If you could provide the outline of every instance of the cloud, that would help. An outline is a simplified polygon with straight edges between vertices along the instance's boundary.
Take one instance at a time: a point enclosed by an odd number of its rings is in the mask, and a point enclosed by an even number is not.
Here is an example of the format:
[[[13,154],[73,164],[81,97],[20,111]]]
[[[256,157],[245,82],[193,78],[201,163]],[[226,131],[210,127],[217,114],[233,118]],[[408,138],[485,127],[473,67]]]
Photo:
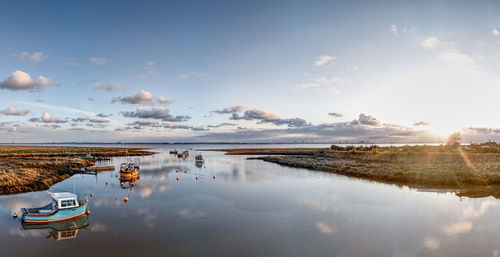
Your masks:
[[[29,74],[20,70],[16,70],[2,82],[0,82],[0,89],[4,89],[16,91],[17,90],[29,90],[32,92],[40,91],[44,87],[50,86],[54,86],[57,84],[51,79],[43,76],[39,76],[36,80],[33,80]]]
[[[95,81],[94,84],[95,88],[101,90],[110,92],[116,90],[125,90],[119,83],[113,84],[115,85],[107,84],[103,84],[99,82]]]
[[[154,97],[153,96],[150,92],[143,90],[140,91],[140,92],[134,95],[126,97],[118,97],[113,99],[112,102],[119,102],[123,104],[147,104],[152,105]]]
[[[337,57],[335,56],[321,55],[323,56],[319,56],[314,62],[314,65],[317,66],[321,66],[327,64],[329,62],[337,59]]]
[[[166,98],[167,97],[161,96],[157,98],[156,101],[160,104],[169,104],[173,102],[174,101]]]
[[[322,86],[318,83],[302,83],[304,84],[300,84],[296,87],[300,88],[304,88],[302,89],[309,88],[316,88]]]
[[[316,222],[315,225],[316,229],[321,233],[326,234],[330,234],[334,233],[333,227],[332,229],[329,225],[328,225],[322,222]]]
[[[219,110],[215,110],[211,111],[212,113],[223,114],[230,114],[237,113],[246,109],[246,106],[242,105],[234,105],[236,106],[228,107]]]
[[[239,115],[236,113],[232,114],[231,120],[258,120],[259,123],[269,123],[273,124],[277,126],[283,125],[287,125],[289,127],[301,127],[307,125],[307,122],[303,119],[299,118],[281,119],[275,114],[262,110],[254,109],[245,111],[243,115]]]
[[[458,50],[454,49],[448,49],[440,54],[437,59],[439,59],[453,65],[469,65],[474,64],[474,60],[472,58],[465,54],[459,52]]]
[[[319,77],[314,79],[314,81],[315,81],[322,84],[341,83],[351,83],[352,81],[351,79],[347,78],[334,77],[328,78],[322,77]]]
[[[468,222],[461,222],[445,227],[445,232],[449,235],[455,235],[464,233],[469,232],[472,228],[472,223],[467,221]]]
[[[25,52],[23,52],[16,54],[11,54],[11,56],[15,59],[22,61],[30,62],[35,63],[39,63],[48,58],[48,56],[43,54],[43,52],[34,52],[32,53],[24,51]]]
[[[32,118],[28,120],[31,122],[35,122],[52,123],[65,123],[69,122],[67,120],[63,120],[59,118],[53,116],[46,112],[44,112],[41,118]]]
[[[430,49],[434,48],[439,45],[440,42],[438,38],[436,37],[429,37],[427,38],[421,42],[421,45],[423,48]]]
[[[162,123],[154,121],[135,121],[127,124],[127,128],[122,130],[127,130],[134,129],[139,130],[149,128],[156,128],[175,129],[183,129],[197,131],[207,131],[208,129],[201,127],[197,127],[186,125],[174,124],[170,124]]]
[[[359,119],[357,120],[360,124],[365,125],[372,126],[376,126],[380,124],[380,122],[375,118],[369,115],[366,115],[362,113],[362,114],[359,115]]]
[[[112,116],[112,114],[108,114],[100,113],[96,115],[97,117],[106,118]]]
[[[64,63],[64,65],[69,66],[78,66],[81,64],[75,61],[71,58],[67,58]]]
[[[192,117],[185,115],[179,115],[175,116],[171,114],[170,114],[168,109],[162,107],[156,108],[152,107],[151,109],[147,109],[141,106],[137,106],[139,107],[136,107],[136,111],[122,111],[120,112],[124,117],[148,119],[148,118],[153,119],[159,119],[164,121],[177,122],[181,122],[189,120]]]
[[[87,122],[91,123],[104,124],[112,122],[108,119],[100,119],[85,117],[80,117],[70,120],[73,122]]]
[[[423,243],[424,247],[425,247],[431,250],[435,250],[439,248],[440,246],[440,245],[439,241],[434,238],[430,237],[428,237],[424,239]]]
[[[187,79],[195,77],[201,77],[205,75],[204,73],[193,71],[187,71],[189,72],[180,73],[178,77],[182,79]]]
[[[341,117],[344,116],[340,113],[332,112],[330,112],[327,114],[333,117]]]
[[[419,121],[421,122],[417,122],[412,125],[415,126],[428,126],[431,124],[423,121]]]
[[[392,24],[390,28],[390,30],[393,34],[395,36],[399,35],[398,34],[398,29],[396,24]]]
[[[500,34],[500,32],[496,29],[492,29],[491,32],[494,36],[499,36]]]
[[[216,125],[208,125],[209,128],[217,128],[227,126],[235,126],[238,124],[223,122],[225,123],[221,123]]]
[[[147,77],[142,75],[138,75],[137,78],[143,80],[147,80],[148,78]]]
[[[91,57],[90,56],[89,61],[91,64],[99,66],[100,65],[104,65],[107,61],[108,60],[104,57]]]
[[[5,115],[16,116],[24,116],[31,112],[30,111],[26,109],[24,110],[19,110],[15,108],[11,107],[8,108],[4,110],[0,110],[0,113]]]

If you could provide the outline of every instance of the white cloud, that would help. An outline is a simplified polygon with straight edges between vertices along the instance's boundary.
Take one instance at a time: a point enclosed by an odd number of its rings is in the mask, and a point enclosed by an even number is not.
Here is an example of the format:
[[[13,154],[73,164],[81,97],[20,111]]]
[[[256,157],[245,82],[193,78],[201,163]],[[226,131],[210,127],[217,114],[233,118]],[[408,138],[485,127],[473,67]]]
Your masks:
[[[0,110],[0,113],[5,115],[18,116],[24,116],[26,115],[31,111],[27,110],[19,110],[15,108],[11,107],[4,110]]]
[[[500,34],[500,32],[496,29],[492,29],[491,32],[494,36],[499,36]]]
[[[397,25],[393,24],[392,24],[390,28],[390,31],[394,34],[392,35],[397,36],[398,34],[398,30]]]
[[[434,238],[428,237],[429,238],[425,238],[423,243],[424,247],[425,247],[431,250],[435,250],[439,248],[440,246],[440,245],[439,241]]]
[[[436,37],[429,37],[427,38],[421,42],[421,46],[427,49],[431,49],[434,48],[439,45],[440,42],[438,38]]]
[[[318,83],[302,83],[304,84],[300,84],[296,87],[301,88],[316,88],[322,86]]]
[[[167,97],[161,96],[156,99],[159,104],[169,104],[173,102],[173,100],[169,99],[165,98]]]
[[[347,78],[334,77],[328,78],[322,77],[318,77],[313,80],[319,83],[325,84],[336,83],[351,83],[352,81],[351,79]]]
[[[35,63],[39,63],[43,61],[44,59],[48,58],[48,56],[43,54],[43,52],[35,52],[31,53],[25,51],[20,53],[11,55],[12,57],[18,60],[30,62]]]
[[[147,77],[142,75],[138,75],[137,78],[143,80],[147,80],[148,78]]]
[[[438,57],[440,60],[456,65],[470,65],[474,63],[473,59],[467,55],[459,52],[458,50],[454,49],[448,49],[440,54]]]
[[[445,232],[450,235],[455,235],[464,233],[469,232],[472,228],[472,223],[470,222],[461,222],[445,227]]]
[[[332,229],[329,225],[328,225],[322,222],[316,222],[315,225],[316,229],[321,233],[326,234],[330,234],[334,233],[333,227]]]
[[[195,71],[187,71],[189,72],[180,73],[178,77],[182,79],[187,79],[195,77],[201,77],[205,75],[205,73],[203,73]]]
[[[39,76],[36,80],[33,80],[29,74],[20,70],[16,70],[2,82],[0,82],[0,89],[6,89],[15,91],[16,90],[21,90],[40,91],[43,87],[50,86],[54,86],[57,84],[51,79],[43,76]]]
[[[32,118],[28,120],[31,122],[35,122],[52,123],[67,123],[67,120],[63,120],[53,116],[46,112],[44,112],[41,118]]]
[[[104,65],[107,61],[105,57],[90,57],[89,60],[92,64],[97,65]]]
[[[140,92],[134,95],[126,97],[118,97],[113,99],[112,102],[120,102],[123,104],[153,104],[153,99],[154,99],[153,95],[149,92],[144,90],[141,90]]]
[[[95,83],[94,81],[94,87],[95,85],[96,89],[102,90],[110,92],[110,91],[119,90],[124,90],[124,89],[119,83],[113,84],[115,85],[109,84],[104,84],[96,81]]]
[[[69,66],[78,66],[81,64],[75,61],[71,58],[67,58],[64,63],[64,65]]]
[[[314,65],[317,66],[321,66],[327,64],[329,62],[337,59],[337,57],[335,56],[321,55],[323,56],[319,56],[314,62]]]

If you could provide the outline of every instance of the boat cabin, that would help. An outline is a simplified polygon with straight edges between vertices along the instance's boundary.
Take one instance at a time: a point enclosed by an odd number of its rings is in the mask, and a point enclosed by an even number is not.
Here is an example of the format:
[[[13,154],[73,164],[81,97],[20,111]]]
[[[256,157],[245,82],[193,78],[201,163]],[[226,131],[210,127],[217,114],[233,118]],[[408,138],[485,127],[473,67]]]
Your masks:
[[[52,205],[53,209],[64,209],[80,207],[76,195],[68,192],[64,192],[60,193],[52,193]]]

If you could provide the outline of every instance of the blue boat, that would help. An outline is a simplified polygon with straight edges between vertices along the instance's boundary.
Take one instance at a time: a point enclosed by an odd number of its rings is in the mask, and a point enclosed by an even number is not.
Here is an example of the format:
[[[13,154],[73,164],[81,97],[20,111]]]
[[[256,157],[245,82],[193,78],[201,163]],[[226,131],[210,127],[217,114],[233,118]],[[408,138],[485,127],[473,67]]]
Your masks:
[[[22,218],[25,223],[49,223],[69,220],[84,216],[87,209],[88,199],[86,198],[83,200],[78,200],[76,195],[68,192],[63,192],[59,193],[51,193],[51,197],[52,199],[51,203],[45,206],[37,208],[22,208]]]

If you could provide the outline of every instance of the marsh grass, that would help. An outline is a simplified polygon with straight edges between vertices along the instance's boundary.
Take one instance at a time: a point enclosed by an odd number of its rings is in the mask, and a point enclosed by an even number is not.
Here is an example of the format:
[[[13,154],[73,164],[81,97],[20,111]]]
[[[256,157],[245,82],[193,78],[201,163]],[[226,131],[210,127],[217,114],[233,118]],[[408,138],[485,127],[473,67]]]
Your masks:
[[[289,148],[277,149],[225,149],[230,154],[252,154],[269,156],[253,158],[288,166],[331,172],[348,176],[381,182],[423,188],[456,189],[461,191],[457,194],[468,195],[492,195],[500,198],[500,145],[489,142],[481,144],[453,147],[444,145],[434,146],[402,146],[398,147],[358,146],[349,146],[343,147],[334,145],[329,148],[321,148],[297,149]]]
[[[96,157],[129,156],[149,155],[154,154],[141,148],[92,147],[72,147],[50,146],[24,146],[0,145],[0,194],[16,193],[48,189],[50,186],[67,178],[78,172],[83,168],[95,165]]]

